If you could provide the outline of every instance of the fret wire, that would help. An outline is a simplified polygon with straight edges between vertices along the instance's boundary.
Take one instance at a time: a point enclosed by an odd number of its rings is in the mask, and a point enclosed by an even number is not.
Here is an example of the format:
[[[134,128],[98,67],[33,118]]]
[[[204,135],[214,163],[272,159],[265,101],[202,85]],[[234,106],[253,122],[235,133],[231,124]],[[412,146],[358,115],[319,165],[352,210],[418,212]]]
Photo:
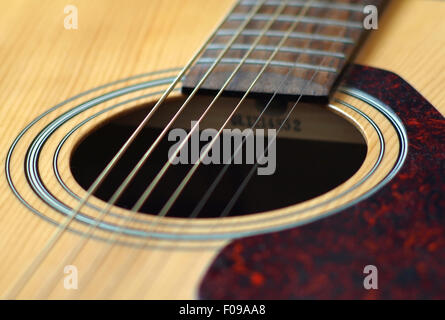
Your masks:
[[[363,27],[362,23],[349,21],[345,20],[341,20],[329,19],[321,17],[316,17],[308,16],[301,19],[301,23],[323,24],[324,25],[346,27],[351,28],[362,29]],[[246,15],[242,14],[233,14],[228,17],[228,21],[242,21],[246,19]],[[290,15],[281,15],[276,19],[277,21],[290,22],[294,21],[295,17]],[[252,20],[265,21],[270,20],[270,15],[266,14],[256,14]]]
[[[289,38],[305,39],[312,40],[328,41],[333,42],[337,42],[347,44],[353,44],[356,42],[352,38],[342,37],[330,36],[319,34],[298,32],[294,32],[289,35]],[[233,35],[235,31],[232,29],[219,29],[216,35],[219,36],[229,36]],[[283,37],[285,34],[285,32],[279,31],[268,31],[265,36],[276,37]],[[252,29],[247,29],[242,32],[242,35],[249,36],[257,36],[260,31]]]
[[[319,2],[314,2],[309,6],[312,8],[331,9],[338,10],[342,10],[358,12],[363,12],[364,5],[356,4],[337,3]],[[301,7],[305,5],[306,1],[289,1],[287,6],[292,7]],[[250,6],[255,4],[256,0],[242,0],[238,5],[245,6]],[[275,0],[267,1],[265,5],[270,6],[274,6],[279,5],[280,1]]]
[[[295,63],[283,61],[278,61],[274,60],[269,63],[269,65],[279,67],[294,67],[304,69],[315,70],[334,73],[336,73],[339,71],[335,68],[327,67],[316,65],[301,63]],[[257,59],[246,59],[244,63],[248,65],[263,65],[267,63],[267,60]],[[224,58],[219,62],[222,64],[239,64],[241,61],[241,59],[229,58]],[[216,60],[213,58],[201,58],[195,63],[200,64],[211,64]]]
[[[297,53],[302,53],[310,55],[314,55],[327,56],[343,59],[345,58],[345,55],[341,52],[326,51],[320,50],[308,49],[300,48],[286,47],[282,47],[278,50],[282,52]],[[246,44],[234,44],[230,50],[246,50],[250,48],[250,45]],[[205,50],[219,50],[224,48],[224,44],[211,43]],[[261,51],[274,51],[276,47],[272,46],[262,45],[258,45],[256,50]]]

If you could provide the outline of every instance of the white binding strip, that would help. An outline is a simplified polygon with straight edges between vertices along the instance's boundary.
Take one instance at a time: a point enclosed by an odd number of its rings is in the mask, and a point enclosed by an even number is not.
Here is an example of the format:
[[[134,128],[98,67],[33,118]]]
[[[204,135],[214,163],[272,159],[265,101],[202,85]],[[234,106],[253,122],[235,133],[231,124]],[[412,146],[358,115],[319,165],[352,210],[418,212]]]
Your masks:
[[[304,16],[300,18],[301,23],[306,23],[319,24],[333,26],[338,26],[350,28],[362,29],[363,27],[362,23],[350,21],[330,19],[317,17]],[[247,19],[247,15],[243,14],[232,14],[228,17],[228,21],[243,21]],[[256,14],[251,20],[267,21],[271,20],[273,15],[265,14]],[[296,17],[291,15],[281,15],[276,18],[276,21],[291,22],[295,21]]]
[[[363,12],[364,6],[358,4],[336,3],[323,2],[313,2],[309,4],[310,7],[317,8],[329,9],[342,10],[359,12]],[[302,7],[308,3],[304,1],[289,1],[287,5],[293,7]],[[255,5],[258,0],[244,0],[240,2],[240,5],[247,6]],[[265,5],[271,5],[275,6],[280,4],[280,1],[276,0],[267,1]]]
[[[336,73],[338,69],[316,65],[300,63],[287,62],[283,61],[271,61],[270,64],[272,66],[284,67],[288,67],[292,68],[293,67],[298,68],[315,70],[327,72]],[[245,64],[263,65],[267,63],[267,60],[255,59],[246,59]],[[223,58],[219,63],[226,64],[238,64],[240,61],[240,59],[230,58]],[[216,60],[213,58],[200,58],[197,62],[197,64],[211,64]]]
[[[305,39],[314,40],[336,42],[347,44],[354,44],[354,40],[350,38],[339,37],[331,36],[327,36],[318,34],[304,33],[294,32],[289,35],[289,38]],[[236,30],[228,29],[219,29],[216,35],[219,36],[230,36],[234,34]],[[269,31],[264,35],[271,37],[281,37],[285,36],[285,32],[279,31]],[[247,36],[255,36],[259,35],[260,31],[251,29],[247,29],[242,32],[242,35]]]
[[[298,48],[286,47],[282,47],[278,49],[281,52],[297,53],[301,53],[311,55],[316,55],[333,57],[343,59],[346,57],[343,53],[339,52],[326,51],[309,49]],[[251,46],[247,44],[235,44],[230,48],[233,50],[248,50]],[[276,47],[275,46],[259,45],[254,50],[263,51],[274,51]],[[210,44],[205,50],[220,50],[226,47],[224,44]]]

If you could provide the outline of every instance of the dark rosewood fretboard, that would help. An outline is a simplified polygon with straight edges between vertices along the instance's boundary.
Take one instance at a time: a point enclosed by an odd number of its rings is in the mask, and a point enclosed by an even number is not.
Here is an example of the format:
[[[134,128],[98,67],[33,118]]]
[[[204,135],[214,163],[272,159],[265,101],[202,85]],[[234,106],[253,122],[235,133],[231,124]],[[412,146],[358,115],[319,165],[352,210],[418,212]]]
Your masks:
[[[253,50],[225,90],[229,92],[246,92],[269,58],[274,54],[273,58],[251,91],[252,93],[269,94],[276,92],[282,95],[302,95],[309,97],[327,98],[335,82],[357,45],[365,30],[363,26],[363,7],[370,4],[382,9],[384,0],[294,1],[289,0]],[[285,0],[268,0],[252,18],[200,88],[204,90],[219,90],[250,48]],[[188,92],[195,87],[247,18],[254,7],[261,0],[240,0],[210,43],[205,47],[205,51],[188,73],[183,83],[184,92]],[[284,36],[290,31],[289,37]]]

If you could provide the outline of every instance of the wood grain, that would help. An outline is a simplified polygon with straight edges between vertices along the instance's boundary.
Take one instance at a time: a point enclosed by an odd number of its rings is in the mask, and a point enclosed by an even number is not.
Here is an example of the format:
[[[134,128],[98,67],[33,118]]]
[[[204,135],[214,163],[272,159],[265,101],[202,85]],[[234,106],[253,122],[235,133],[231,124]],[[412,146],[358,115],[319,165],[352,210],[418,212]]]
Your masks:
[[[78,0],[72,2],[79,8],[79,30],[65,30],[63,26],[65,1],[42,1],[19,0],[0,3],[0,96],[2,121],[0,127],[0,141],[3,168],[7,150],[18,133],[36,117],[59,102],[96,86],[146,72],[185,65],[232,3],[231,1],[207,0],[180,1],[176,0],[131,1],[103,0],[94,1]],[[123,245],[115,248],[107,260],[88,283],[82,283],[83,272],[88,269],[90,261],[108,246],[106,242],[91,240],[74,264],[81,272],[80,289],[76,292],[64,290],[61,279],[49,296],[53,298],[79,297],[84,298],[194,298],[203,273],[226,241],[179,246],[175,243],[155,243],[156,249],[136,250]],[[445,3],[437,1],[401,0],[390,5],[380,24],[380,30],[372,32],[356,61],[396,72],[423,94],[436,107],[445,115],[445,93],[443,89],[445,64],[445,20]],[[11,192],[2,169],[0,187],[0,292],[2,296],[19,277],[44,246],[56,228],[31,212]],[[24,298],[46,297],[40,294],[48,277],[55,272],[63,276],[63,270],[57,268],[60,261],[81,239],[79,235],[67,232],[19,297]],[[387,155],[382,171],[354,194],[332,205],[336,206],[349,201],[377,183],[393,163],[397,147],[396,135],[391,126],[368,106],[348,97],[343,97],[371,116],[385,132],[385,138],[393,147]],[[62,216],[42,202],[30,189],[23,175],[23,158],[28,145],[24,143],[18,145],[11,164],[16,184],[32,205],[58,221],[62,221]],[[372,164],[379,147],[375,133],[359,115],[342,110],[339,105],[332,111],[340,112],[362,130],[369,146],[368,155],[362,168],[347,184],[353,183],[361,177]],[[58,141],[55,135],[47,144],[40,163],[40,169],[47,185],[72,205],[75,200],[63,194],[50,169],[51,155]],[[82,195],[86,192],[75,183],[69,169],[70,148],[83,136],[81,132],[69,141],[62,152],[59,164],[64,178],[76,193]],[[249,228],[263,228],[268,223],[257,223],[258,214],[238,220],[211,221],[208,231],[233,229],[228,222],[252,222]],[[130,268],[122,275],[119,270],[131,255],[135,256]],[[340,186],[330,193],[312,201],[316,202],[339,193],[344,186]],[[47,119],[29,133],[28,139],[34,135],[47,123]],[[291,208],[262,214],[279,217]],[[197,221],[188,224],[191,232],[204,222]],[[333,208],[323,208],[306,214],[315,215]],[[173,232],[182,221],[171,219]],[[73,227],[86,231],[86,225],[77,222]],[[94,198],[93,203],[102,206],[103,202]],[[130,214],[124,210],[115,208],[123,215]],[[61,128],[59,138],[68,128]],[[283,218],[280,223],[289,223]]]

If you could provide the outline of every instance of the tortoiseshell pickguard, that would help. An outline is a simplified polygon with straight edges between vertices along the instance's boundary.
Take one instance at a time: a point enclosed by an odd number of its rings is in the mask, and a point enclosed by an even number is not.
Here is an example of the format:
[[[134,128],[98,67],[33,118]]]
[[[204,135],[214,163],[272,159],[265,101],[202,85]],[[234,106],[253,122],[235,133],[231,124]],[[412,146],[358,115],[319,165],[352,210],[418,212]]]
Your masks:
[[[283,231],[240,239],[229,244],[218,256],[208,271],[200,287],[200,298],[207,299],[445,299],[445,148],[445,121],[443,116],[410,85],[393,73],[368,67],[352,65],[346,74],[344,82],[348,85],[365,91],[391,107],[402,120],[408,133],[409,145],[407,159],[397,176],[371,197],[337,214],[304,226]],[[365,265],[375,265],[378,270],[378,289],[364,290],[363,281],[366,276],[363,272]]]

